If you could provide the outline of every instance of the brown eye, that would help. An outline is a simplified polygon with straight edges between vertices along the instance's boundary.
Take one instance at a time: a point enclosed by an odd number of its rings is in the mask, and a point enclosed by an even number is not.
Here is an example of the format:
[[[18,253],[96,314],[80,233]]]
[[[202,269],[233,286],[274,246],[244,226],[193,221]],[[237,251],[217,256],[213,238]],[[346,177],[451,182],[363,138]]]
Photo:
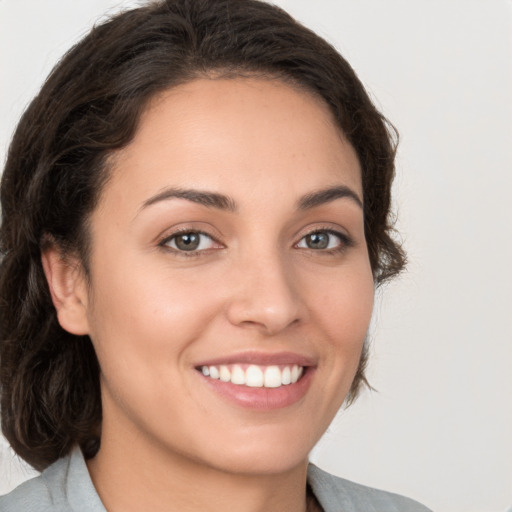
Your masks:
[[[210,236],[204,233],[196,231],[190,231],[177,234],[165,240],[162,245],[164,245],[178,251],[185,251],[189,252],[194,251],[200,251],[209,249],[213,247],[215,242]]]

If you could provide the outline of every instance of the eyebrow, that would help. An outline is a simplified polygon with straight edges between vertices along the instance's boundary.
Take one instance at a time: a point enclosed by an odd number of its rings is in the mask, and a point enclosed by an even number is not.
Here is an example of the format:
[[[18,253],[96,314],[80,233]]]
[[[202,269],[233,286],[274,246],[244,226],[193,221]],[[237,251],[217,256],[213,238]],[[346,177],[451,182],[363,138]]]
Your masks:
[[[173,188],[166,188],[157,194],[151,197],[144,202],[140,210],[142,210],[156,203],[171,199],[183,199],[211,208],[227,211],[236,212],[238,209],[236,202],[230,197],[223,194],[193,189]],[[363,204],[360,198],[353,190],[346,186],[342,185],[323,189],[303,196],[297,201],[297,210],[306,210],[314,208],[341,198],[348,198],[355,202],[359,207],[363,208]]]
[[[298,210],[306,210],[314,208],[341,198],[348,198],[354,201],[359,207],[363,208],[363,202],[353,190],[346,186],[334,186],[317,191],[303,196],[298,202]]]
[[[231,198],[225,195],[218,193],[202,191],[193,189],[171,188],[167,188],[144,202],[141,208],[141,210],[150,206],[158,202],[174,198],[187,200],[211,208],[229,211],[236,211],[237,207],[235,201]]]

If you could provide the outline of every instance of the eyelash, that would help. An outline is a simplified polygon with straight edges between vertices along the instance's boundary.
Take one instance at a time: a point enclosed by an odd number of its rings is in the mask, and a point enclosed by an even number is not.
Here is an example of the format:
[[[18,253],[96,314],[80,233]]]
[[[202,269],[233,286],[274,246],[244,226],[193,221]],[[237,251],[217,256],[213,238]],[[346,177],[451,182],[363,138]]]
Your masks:
[[[320,253],[324,255],[333,255],[341,253],[355,245],[354,240],[347,235],[338,231],[328,228],[319,228],[305,234],[300,238],[299,242],[295,243],[293,247],[297,249],[299,245],[305,238],[318,234],[327,234],[335,237],[339,239],[339,245],[333,248],[317,249],[313,249],[307,247],[303,248],[315,253]],[[178,237],[189,234],[193,234],[208,237],[214,244],[223,245],[212,236],[206,232],[196,229],[189,229],[185,228],[177,231],[161,240],[158,244],[162,249],[177,255],[185,257],[199,257],[204,255],[204,253],[208,253],[211,249],[192,250],[188,251],[175,248],[169,247],[169,243]]]
[[[317,234],[327,234],[335,237],[339,239],[339,243],[336,247],[323,249],[304,248],[316,253],[320,253],[324,255],[334,255],[339,254],[354,246],[355,245],[354,240],[344,233],[334,230],[330,228],[319,228],[314,230],[303,235],[299,241],[293,246],[296,247],[307,237],[310,237]]]
[[[215,238],[206,232],[196,229],[189,229],[185,228],[176,231],[171,235],[166,237],[159,242],[158,246],[167,251],[180,256],[187,257],[198,257],[203,255],[203,253],[209,252],[209,249],[195,250],[186,251],[171,247],[168,244],[173,240],[181,236],[189,234],[194,234],[206,237],[210,239],[213,243],[221,245]]]

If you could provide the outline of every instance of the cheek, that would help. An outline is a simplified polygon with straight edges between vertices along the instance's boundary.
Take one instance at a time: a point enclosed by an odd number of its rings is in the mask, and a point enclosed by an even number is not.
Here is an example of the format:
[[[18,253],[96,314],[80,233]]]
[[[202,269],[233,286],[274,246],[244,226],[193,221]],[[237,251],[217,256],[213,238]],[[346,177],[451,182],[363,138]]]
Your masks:
[[[152,265],[144,264],[128,255],[117,259],[115,264],[108,264],[106,256],[103,260],[104,265],[97,265],[93,285],[95,292],[89,317],[91,335],[105,378],[114,379],[135,377],[141,382],[146,380],[148,385],[152,377],[161,373],[164,379],[169,365],[178,366],[185,369],[193,352],[189,348],[198,345],[198,340],[205,338],[210,329],[214,329],[222,315],[223,300],[221,291],[222,281],[218,277],[219,272],[201,268],[177,270],[169,267],[165,257],[152,259]]]
[[[321,366],[325,370],[323,374],[325,378],[323,385],[326,395],[331,398],[326,401],[327,413],[330,418],[335,415],[348,393],[358,369],[372,314],[374,298],[374,285],[370,265],[355,267],[346,272],[337,279],[331,279],[329,290],[321,295],[312,296],[311,303],[315,305],[312,312],[315,316],[315,323],[321,330],[321,334],[325,344]]]
[[[369,266],[357,264],[340,270],[336,275],[332,274],[330,279],[324,279],[325,291],[320,294],[318,285],[322,285],[322,280],[317,279],[315,285],[311,287],[309,292],[310,298],[311,326],[316,326],[311,335],[317,334],[322,348],[318,371],[320,381],[322,399],[317,401],[315,407],[319,415],[327,419],[322,425],[320,436],[336,414],[346,398],[358,369],[372,314],[374,295],[374,285],[371,271]]]
[[[177,378],[189,370],[191,351],[218,312],[218,301],[214,288],[201,279],[174,273],[171,279],[168,271],[150,272],[146,269],[131,265],[129,274],[120,270],[124,265],[95,277],[101,288],[97,287],[90,315],[91,336],[101,368],[104,397],[104,406],[112,410],[120,409],[135,422],[140,420],[138,411],[151,409],[153,403],[155,414],[161,413],[163,419],[172,414],[173,407],[169,407],[169,393],[184,399],[191,396],[191,390]]]
[[[337,276],[332,276],[325,280],[323,294],[319,290],[321,283],[318,279],[314,286],[309,291],[311,310],[325,330],[329,338],[338,349],[350,351],[355,350],[359,351],[366,337],[373,309],[374,295],[374,283],[369,265],[362,265],[345,269]]]

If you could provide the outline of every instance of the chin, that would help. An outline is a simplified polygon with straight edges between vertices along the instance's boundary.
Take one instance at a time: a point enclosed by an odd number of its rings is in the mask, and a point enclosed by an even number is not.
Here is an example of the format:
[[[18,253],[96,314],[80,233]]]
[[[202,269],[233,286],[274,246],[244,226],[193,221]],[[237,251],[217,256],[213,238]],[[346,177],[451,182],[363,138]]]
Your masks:
[[[308,462],[308,457],[309,453],[278,453],[276,456],[275,451],[272,455],[268,454],[248,455],[242,458],[238,456],[226,457],[220,464],[212,465],[212,468],[228,473],[251,476],[275,475],[288,473],[293,471],[300,467],[306,467]]]
[[[299,433],[294,429],[287,428],[283,426],[274,425],[273,428],[264,427],[265,433],[259,433],[254,432],[249,436],[244,437],[233,435],[225,445],[218,443],[214,453],[209,452],[210,466],[231,473],[251,475],[263,475],[280,474],[292,471],[301,466],[306,467],[308,460],[309,454],[317,440],[308,433]]]

